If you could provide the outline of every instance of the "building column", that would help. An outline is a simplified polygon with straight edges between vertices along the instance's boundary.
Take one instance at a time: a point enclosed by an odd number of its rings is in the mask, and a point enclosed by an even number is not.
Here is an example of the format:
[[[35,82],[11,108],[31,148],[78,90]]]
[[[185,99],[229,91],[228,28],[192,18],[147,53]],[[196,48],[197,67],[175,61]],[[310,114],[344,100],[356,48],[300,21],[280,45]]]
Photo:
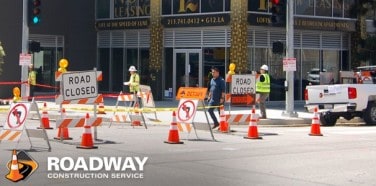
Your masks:
[[[241,73],[246,73],[249,69],[248,70],[247,57],[248,52],[247,49],[247,16],[248,0],[231,0],[231,39],[230,58],[230,62],[236,64],[236,68],[235,71]]]
[[[163,50],[163,28],[161,22],[161,0],[151,0],[150,15],[151,15],[150,20],[151,24],[150,25],[150,58],[149,67],[151,79],[151,87],[155,100],[162,100],[162,92],[163,94],[162,85],[162,68],[163,60],[162,62]]]

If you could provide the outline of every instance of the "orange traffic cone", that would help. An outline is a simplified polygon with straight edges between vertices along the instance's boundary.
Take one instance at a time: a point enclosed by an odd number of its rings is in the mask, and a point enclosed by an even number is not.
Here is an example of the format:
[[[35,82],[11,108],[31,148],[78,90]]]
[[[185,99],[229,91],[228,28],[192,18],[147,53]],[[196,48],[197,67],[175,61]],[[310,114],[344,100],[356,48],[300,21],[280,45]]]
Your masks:
[[[225,114],[224,107],[222,104],[220,107],[220,122],[219,131],[223,133],[228,133],[229,131],[229,127],[227,121],[226,123],[226,118]]]
[[[174,110],[173,112],[173,116],[169,132],[168,140],[163,142],[166,142],[164,143],[175,144],[182,144],[184,143],[179,140],[179,135],[176,119],[176,115]]]
[[[71,136],[70,138],[69,136],[69,132],[67,127],[60,127],[59,126],[57,136],[53,138],[55,139],[60,140],[72,140]],[[63,120],[66,116],[66,113],[65,108],[62,108],[61,115],[61,116]]]
[[[48,104],[44,103],[42,112],[41,121],[41,126],[37,128],[39,129],[43,129],[41,128],[48,129],[52,129],[54,128],[50,127],[49,119],[47,109],[47,105]]]
[[[318,113],[317,113],[318,111],[317,106],[314,110],[314,115],[312,119],[311,129],[311,133],[308,135],[313,136],[324,136],[321,133],[320,129],[320,125]]]
[[[258,119],[258,114],[255,113],[255,107],[253,107],[251,115],[251,119],[249,125],[248,136],[245,136],[244,139],[261,139],[263,138],[259,136],[258,131],[257,124],[259,117]]]
[[[104,101],[103,96],[100,103],[99,102],[98,110],[97,114],[106,114],[104,106]]]
[[[76,148],[87,149],[95,149],[99,147],[95,146],[94,145],[94,144],[91,131],[91,125],[88,125],[87,122],[89,118],[89,114],[87,112],[85,119],[84,129],[82,137],[82,140],[80,146],[76,146]]]
[[[132,121],[132,126],[142,126],[141,123],[141,121],[137,119],[136,119]],[[139,112],[139,107],[137,102],[136,101],[134,108],[134,113],[137,115],[141,114]]]
[[[18,162],[16,150],[13,150],[12,157],[12,162],[11,164],[9,173],[6,176],[6,178],[14,182],[16,182],[23,179],[24,177],[21,173],[20,175]]]

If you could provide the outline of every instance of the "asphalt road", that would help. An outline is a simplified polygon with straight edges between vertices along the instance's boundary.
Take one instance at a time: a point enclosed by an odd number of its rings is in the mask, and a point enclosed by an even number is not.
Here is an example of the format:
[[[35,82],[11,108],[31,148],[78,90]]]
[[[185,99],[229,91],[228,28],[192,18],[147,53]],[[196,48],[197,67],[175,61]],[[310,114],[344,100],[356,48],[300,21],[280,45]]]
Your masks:
[[[12,149],[23,150],[39,165],[36,171],[23,180],[18,182],[19,185],[44,185],[48,186],[67,185],[148,185],[159,186],[173,185],[182,186],[203,185],[207,186],[236,185],[352,185],[375,185],[376,128],[371,126],[365,126],[361,124],[348,126],[321,127],[322,136],[309,136],[310,126],[289,127],[263,126],[258,127],[259,135],[264,139],[256,140],[244,139],[248,131],[248,125],[233,126],[233,132],[229,134],[214,132],[216,141],[213,141],[208,130],[197,130],[197,137],[193,131],[189,134],[185,132],[180,133],[180,140],[185,144],[170,144],[164,143],[168,138],[170,125],[149,124],[147,130],[143,127],[131,127],[128,123],[109,126],[108,122],[97,128],[96,149],[76,149],[82,139],[83,128],[73,128],[69,130],[71,136],[74,140],[62,142],[51,139],[57,135],[56,129],[47,131],[52,149],[49,153],[45,148],[46,142],[38,138],[31,138],[35,150],[29,150],[30,144],[25,134],[18,143],[5,141],[0,143],[0,185],[15,185],[4,177],[10,173],[6,164],[12,160]],[[109,166],[107,172],[103,166],[100,170],[93,170],[99,166],[98,161],[103,161],[115,158],[120,158],[119,166]],[[34,128],[40,125],[38,121],[28,119],[25,124],[27,128]],[[140,165],[136,158],[146,161],[141,171]],[[85,164],[93,168],[85,171]],[[85,178],[74,178],[74,175],[82,176]],[[0,114],[1,118],[5,119],[5,114]],[[96,160],[93,164],[89,163],[92,159]],[[56,124],[51,120],[51,127]],[[56,165],[56,161],[64,162]],[[61,170],[54,171],[57,167]]]

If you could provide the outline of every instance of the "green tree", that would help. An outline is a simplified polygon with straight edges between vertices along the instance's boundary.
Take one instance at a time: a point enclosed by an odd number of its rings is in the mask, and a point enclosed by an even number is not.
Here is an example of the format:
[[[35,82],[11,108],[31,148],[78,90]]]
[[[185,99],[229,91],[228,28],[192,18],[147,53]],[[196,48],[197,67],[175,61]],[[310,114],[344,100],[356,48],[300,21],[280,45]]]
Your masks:
[[[0,40],[0,76],[2,74],[3,70],[2,68],[4,63],[5,63],[4,58],[6,55],[1,42]]]
[[[376,5],[376,1],[370,0],[356,0],[356,2],[352,8],[351,7],[353,15],[354,14],[357,19],[356,30],[355,32],[351,34],[351,40],[352,44],[351,49],[351,56],[352,56],[351,60],[352,64],[351,67],[354,68],[360,66],[361,61],[366,61],[370,59],[371,59],[372,55],[375,51],[375,48],[368,48],[375,45],[376,44],[370,44],[370,42],[375,42],[375,41],[372,37],[374,36],[367,35],[366,24],[366,19],[367,13],[374,11],[375,11]]]

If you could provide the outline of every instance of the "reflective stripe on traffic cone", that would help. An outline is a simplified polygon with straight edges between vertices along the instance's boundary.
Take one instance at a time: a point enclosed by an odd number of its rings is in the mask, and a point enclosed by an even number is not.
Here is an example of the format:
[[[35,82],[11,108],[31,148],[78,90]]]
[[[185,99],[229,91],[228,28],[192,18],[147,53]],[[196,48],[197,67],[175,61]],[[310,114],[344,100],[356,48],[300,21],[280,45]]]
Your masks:
[[[164,143],[175,144],[182,144],[184,143],[179,140],[179,135],[176,119],[176,115],[174,110],[173,112],[173,116],[169,132],[168,140],[163,142],[166,142]]]
[[[24,177],[21,173],[20,175],[18,162],[16,150],[13,150],[12,157],[12,162],[11,164],[9,173],[6,176],[6,178],[14,182],[16,182],[23,179]]]
[[[67,127],[60,127],[59,126],[57,136],[53,138],[55,139],[60,140],[72,140],[71,136],[70,138],[69,136],[69,132]],[[66,113],[65,108],[62,108],[61,114],[61,118],[64,119],[65,119],[66,115]]]
[[[308,135],[313,136],[324,136],[321,134],[320,127],[319,116],[317,112],[318,112],[317,106],[314,110],[314,115],[312,119],[311,130],[310,134]]]
[[[54,128],[50,127],[50,125],[47,109],[47,105],[48,104],[44,103],[42,111],[41,122],[41,126],[37,128],[39,129],[43,129],[41,128],[48,129],[52,129]]]
[[[255,107],[253,107],[251,115],[251,118],[249,124],[248,136],[245,136],[244,139],[261,139],[263,138],[259,136],[258,131],[257,124],[259,117],[258,119],[258,114],[255,113]]]
[[[87,122],[89,118],[89,114],[87,112],[85,119],[84,130],[82,136],[82,140],[80,146],[76,146],[77,148],[88,149],[95,149],[99,147],[95,146],[94,147],[94,142],[92,136],[91,130],[91,126],[87,124]]]
[[[141,121],[137,119],[133,120],[132,121],[132,126],[142,126],[141,123]],[[134,112],[136,115],[140,115],[139,111],[139,107],[137,102],[136,101],[134,108]]]
[[[106,114],[104,105],[104,101],[103,96],[100,103],[99,102],[98,110],[97,114]]]
[[[227,122],[226,121],[225,113],[224,108],[224,107],[222,104],[220,107],[220,122],[219,131],[223,133],[228,133],[229,131],[229,127]]]

